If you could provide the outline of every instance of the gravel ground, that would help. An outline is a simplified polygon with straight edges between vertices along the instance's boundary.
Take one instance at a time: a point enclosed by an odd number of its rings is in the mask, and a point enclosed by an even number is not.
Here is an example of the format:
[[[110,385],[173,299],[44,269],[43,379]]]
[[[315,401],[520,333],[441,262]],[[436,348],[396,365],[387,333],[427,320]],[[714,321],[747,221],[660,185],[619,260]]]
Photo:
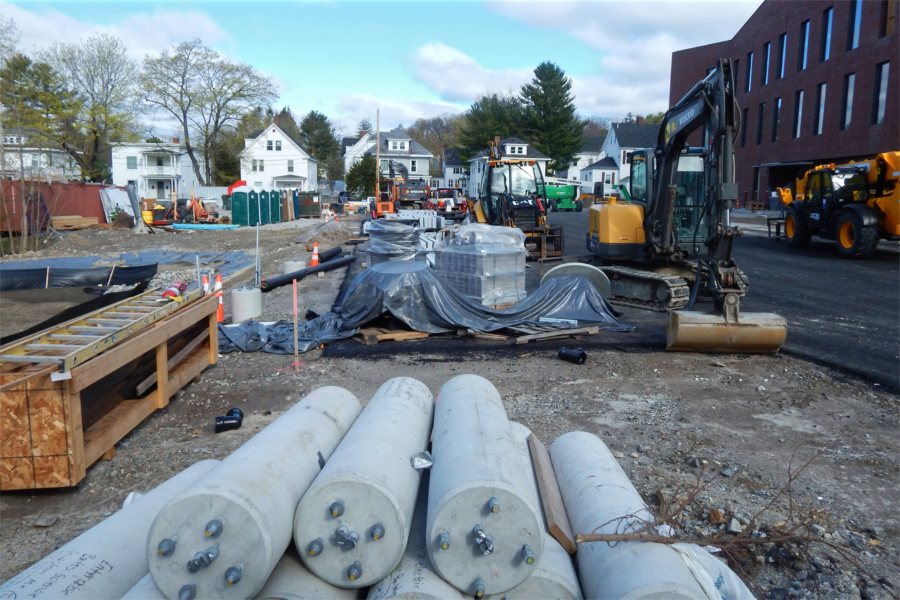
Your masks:
[[[579,340],[590,356],[581,366],[557,360],[558,341],[516,346],[448,337],[367,347],[352,341],[302,355],[297,373],[290,357],[260,354],[227,354],[197,382],[180,391],[167,408],[151,416],[120,443],[114,459],[97,463],[77,489],[4,493],[0,501],[0,580],[5,580],[113,512],[131,490],[146,490],[199,459],[224,457],[311,390],[329,384],[344,386],[365,402],[386,379],[400,375],[417,377],[435,393],[448,378],[461,373],[478,373],[494,383],[503,397],[509,417],[527,425],[547,444],[569,430],[594,432],[608,445],[656,514],[669,514],[674,506],[684,506],[669,516],[680,539],[717,538],[721,541],[753,537],[761,542],[732,553],[730,563],[760,598],[892,598],[898,596],[898,444],[898,397],[873,385],[785,355],[751,356],[666,353],[657,348],[623,344],[624,334],[600,334]],[[254,251],[255,234],[252,230],[135,236],[120,230],[71,233],[41,255],[108,253],[139,247]],[[264,273],[278,272],[283,259],[308,259],[303,243],[316,222],[303,221],[266,227],[261,239]],[[342,279],[343,270],[301,282],[301,310],[327,311]],[[264,296],[264,319],[290,318],[291,290],[288,285]],[[242,429],[214,435],[211,421],[235,405],[247,414]],[[320,238],[323,247],[355,234],[358,224],[344,219],[336,230]],[[779,544],[761,543],[791,524],[799,524],[796,540]],[[37,526],[56,517],[51,527]]]

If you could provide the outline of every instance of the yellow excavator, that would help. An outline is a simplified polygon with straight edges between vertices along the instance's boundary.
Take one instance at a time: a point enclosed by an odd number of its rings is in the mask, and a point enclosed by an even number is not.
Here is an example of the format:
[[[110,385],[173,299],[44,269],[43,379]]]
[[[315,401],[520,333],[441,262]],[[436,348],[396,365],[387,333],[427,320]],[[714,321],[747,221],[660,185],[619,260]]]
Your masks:
[[[851,258],[863,258],[873,254],[880,239],[900,239],[900,151],[882,152],[873,158],[839,165],[831,164],[819,165],[809,170],[796,180],[793,193],[789,187],[776,188],[785,207],[785,236],[792,247],[808,247],[812,235],[835,240],[840,255]]]
[[[605,197],[590,208],[587,246],[610,281],[612,303],[668,312],[667,341],[668,350],[746,353],[776,352],[786,339],[786,321],[775,313],[742,313],[740,303],[749,288],[748,279],[733,261],[733,242],[742,231],[730,223],[730,212],[738,196],[734,175],[734,145],[737,109],[731,60],[721,58],[716,68],[667,111],[662,121],[656,147],[632,153],[629,188],[623,199]],[[714,312],[693,311],[694,302],[702,298],[713,300]],[[688,138],[695,132],[701,132],[705,143],[700,147],[688,147]]]

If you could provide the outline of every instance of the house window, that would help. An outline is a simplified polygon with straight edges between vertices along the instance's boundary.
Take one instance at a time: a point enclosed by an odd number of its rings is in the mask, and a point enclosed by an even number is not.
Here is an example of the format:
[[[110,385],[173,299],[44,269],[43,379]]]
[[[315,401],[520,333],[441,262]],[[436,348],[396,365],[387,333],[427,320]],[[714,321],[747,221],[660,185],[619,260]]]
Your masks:
[[[462,168],[457,167],[453,169],[453,174],[455,175],[462,174]]]
[[[272,151],[273,149],[273,141],[271,140],[267,140],[266,145],[266,150],[268,151]]]
[[[161,157],[157,157],[156,160],[156,166],[159,167],[163,167],[163,158]]]
[[[800,31],[799,57],[798,60],[798,70],[805,70],[807,67],[808,50],[810,27],[810,21],[806,20],[801,24]]]
[[[769,72],[771,52],[771,43],[767,41],[764,45],[764,60],[763,67],[761,75],[761,85],[768,85],[769,81]]]
[[[849,22],[848,41],[847,50],[853,50],[859,46],[860,29],[862,8],[862,0],[852,0],[851,5],[851,18]]]
[[[893,31],[894,22],[893,11],[896,5],[896,0],[881,0],[881,10],[879,28],[879,37],[884,37]]]
[[[252,162],[252,171],[254,172],[258,171],[258,161],[255,159],[253,159]]]
[[[275,151],[281,151],[282,149],[282,144],[281,140],[275,140]]]
[[[852,119],[853,103],[855,83],[855,72],[844,76],[844,88],[843,92],[842,105],[840,129],[845,131],[849,126]]]
[[[813,127],[813,135],[819,135],[823,133],[826,94],[827,90],[827,84],[824,82],[818,84],[817,88],[816,103],[816,110]]]
[[[758,117],[756,135],[756,144],[758,145],[762,143],[763,124],[765,112],[765,103],[763,102],[758,104]]]
[[[749,124],[748,117],[749,119],[749,109],[745,106],[742,111],[741,128],[741,139],[740,143],[741,147],[745,147],[746,143],[747,135],[747,131]]]
[[[804,92],[802,89],[795,92],[794,114],[793,121],[793,132],[792,136],[795,140],[800,137],[801,131],[803,111]]]
[[[777,97],[774,102],[773,107],[773,122],[771,138],[771,142],[777,142],[779,134],[779,124],[781,116],[782,104],[782,97]]]
[[[417,172],[417,161],[415,160],[411,160],[410,167],[410,172]]]
[[[31,167],[34,168],[38,168],[40,164],[39,154],[31,154],[30,161]]]
[[[264,171],[264,160],[262,159],[261,158],[258,162],[259,169],[257,169],[261,172]]]
[[[747,70],[745,84],[745,92],[750,92],[752,88],[752,74],[753,68],[754,52],[750,51],[747,55]]]
[[[137,186],[137,181],[135,180],[128,180],[127,185],[130,186]]]
[[[127,156],[126,159],[126,165],[127,169],[137,169],[137,157],[135,156]]]
[[[391,142],[391,150],[398,150],[399,146],[400,145],[396,142]]]
[[[875,94],[873,98],[873,102],[872,125],[879,125],[883,123],[885,115],[886,103],[888,87],[889,62],[884,62],[876,65],[875,88]]]
[[[293,172],[294,170],[294,161],[292,160],[288,160],[287,163],[287,171],[289,172]]]
[[[828,7],[823,13],[823,25],[820,57],[820,61],[824,62],[830,59],[830,51],[832,34],[833,14],[833,7]]]
[[[784,78],[787,49],[787,34],[786,32],[779,35],[779,52],[777,74],[777,78],[780,79]]]

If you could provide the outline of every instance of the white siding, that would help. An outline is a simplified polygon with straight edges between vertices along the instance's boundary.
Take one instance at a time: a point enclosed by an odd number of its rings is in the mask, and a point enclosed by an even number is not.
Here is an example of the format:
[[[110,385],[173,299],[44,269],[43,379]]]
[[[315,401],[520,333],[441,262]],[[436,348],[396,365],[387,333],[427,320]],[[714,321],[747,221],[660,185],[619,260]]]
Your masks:
[[[271,124],[255,139],[245,140],[245,147],[241,154],[241,179],[266,188],[285,187],[296,187],[303,191],[317,191],[318,181],[318,163],[284,133],[277,125]],[[293,171],[288,171],[289,161],[292,161]]]

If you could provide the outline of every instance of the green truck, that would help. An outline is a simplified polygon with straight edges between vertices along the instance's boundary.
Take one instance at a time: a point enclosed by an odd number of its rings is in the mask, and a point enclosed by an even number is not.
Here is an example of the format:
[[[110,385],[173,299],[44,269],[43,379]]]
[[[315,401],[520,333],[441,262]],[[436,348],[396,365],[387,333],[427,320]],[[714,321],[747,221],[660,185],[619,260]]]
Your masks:
[[[549,211],[576,211],[581,212],[583,209],[583,203],[578,200],[581,186],[579,180],[547,177],[544,183],[544,195]]]

